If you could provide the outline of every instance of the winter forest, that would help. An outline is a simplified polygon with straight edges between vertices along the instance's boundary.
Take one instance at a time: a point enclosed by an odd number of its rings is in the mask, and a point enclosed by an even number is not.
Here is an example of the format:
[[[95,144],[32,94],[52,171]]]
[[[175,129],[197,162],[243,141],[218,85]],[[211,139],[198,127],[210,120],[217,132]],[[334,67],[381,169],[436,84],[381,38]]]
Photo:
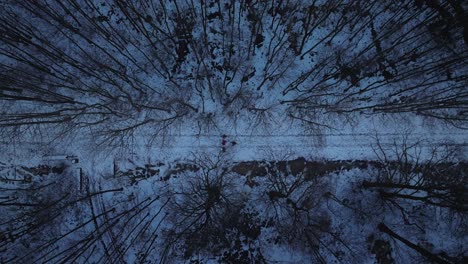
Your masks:
[[[0,0],[0,263],[345,263],[454,263],[468,263],[468,2],[459,0]]]

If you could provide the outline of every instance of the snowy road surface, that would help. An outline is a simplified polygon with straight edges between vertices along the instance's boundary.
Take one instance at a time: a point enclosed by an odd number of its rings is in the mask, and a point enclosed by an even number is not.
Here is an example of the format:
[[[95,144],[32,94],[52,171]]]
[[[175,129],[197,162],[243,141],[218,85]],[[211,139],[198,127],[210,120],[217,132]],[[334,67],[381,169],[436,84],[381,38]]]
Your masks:
[[[316,158],[339,159],[363,159],[375,157],[371,147],[376,145],[376,135],[361,133],[351,133],[343,134],[335,133],[337,134],[317,135],[305,135],[301,134],[279,135],[227,135],[227,142],[226,152],[231,152],[235,160],[245,160],[269,158],[276,157],[280,158],[288,154],[295,156],[300,156]],[[405,137],[409,145],[420,141],[419,146],[425,150],[429,150],[435,147],[448,145],[457,148],[461,155],[468,150],[467,134],[463,133],[416,133],[408,135],[396,133],[378,134],[379,141],[384,147],[389,147],[395,143],[402,142]],[[155,146],[150,147],[150,152],[156,151],[168,156],[186,156],[195,151],[200,151],[213,152],[220,151],[222,147],[221,141],[222,141],[221,135],[175,135],[170,137],[173,139],[163,147]],[[234,140],[237,144],[233,146],[229,143]],[[159,142],[156,138],[155,142]]]
[[[118,153],[114,153],[118,146],[111,146],[97,154],[92,149],[92,144],[86,143],[85,139],[78,139],[68,144],[46,144],[34,142],[15,144],[3,140],[0,145],[3,150],[0,154],[1,161],[15,159],[17,163],[25,164],[41,162],[42,155],[77,155],[80,159],[80,165],[86,168],[95,168],[99,171],[111,169],[115,157],[119,156],[124,158],[137,156],[141,159],[165,161],[187,158],[191,158],[193,153],[204,152],[215,154],[221,153],[222,145],[222,134],[214,134],[199,135],[186,133],[188,134],[166,135],[164,142],[162,137],[153,138],[152,144],[148,145],[146,140],[135,141],[133,146]],[[316,134],[259,134],[227,134],[226,154],[236,161],[251,160],[266,160],[302,157],[313,159],[329,159],[334,160],[357,159],[376,159],[373,149],[376,145],[376,133],[330,133],[322,135]],[[377,133],[381,146],[390,147],[396,142],[400,144],[405,137],[409,145],[418,142],[424,156],[435,147],[449,146],[456,149],[457,157],[465,160],[468,156],[468,134],[459,130],[455,132],[441,131],[431,132],[397,133]],[[229,143],[233,141],[237,142],[235,146]]]

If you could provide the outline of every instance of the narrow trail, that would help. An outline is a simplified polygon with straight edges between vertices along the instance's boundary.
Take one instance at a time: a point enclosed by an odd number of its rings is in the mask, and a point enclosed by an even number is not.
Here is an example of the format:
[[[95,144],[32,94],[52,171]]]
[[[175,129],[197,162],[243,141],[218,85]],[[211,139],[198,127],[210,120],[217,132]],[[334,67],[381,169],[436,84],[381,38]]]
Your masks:
[[[389,148],[404,141],[409,145],[417,144],[423,153],[430,152],[433,148],[449,146],[457,149],[460,155],[465,157],[468,152],[468,134],[462,133],[415,133],[410,135],[401,133],[382,133],[377,136],[369,133],[333,133],[320,135],[316,134],[265,135],[253,134],[227,135],[226,139],[227,143],[226,152],[231,153],[233,160],[245,160],[281,157],[288,155],[332,159],[367,159],[375,157],[373,150],[378,140],[383,147]],[[222,147],[222,136],[212,134],[204,135],[197,135],[183,134],[181,135],[170,135],[170,140],[160,145],[154,144],[150,146],[145,146],[148,152],[162,153],[166,156],[177,156],[182,157],[198,151],[212,152],[221,151]],[[156,137],[153,142],[163,142],[163,138]],[[235,146],[231,146],[230,141],[236,141]]]
[[[41,163],[42,155],[58,154],[77,155],[80,159],[80,164],[86,168],[104,167],[109,169],[115,157],[123,157],[137,155],[141,158],[151,157],[152,160],[168,161],[193,157],[194,153],[203,152],[213,154],[228,155],[230,159],[237,161],[292,158],[300,156],[311,159],[347,160],[376,158],[374,151],[378,139],[381,145],[386,148],[394,147],[394,144],[400,144],[405,140],[408,145],[418,143],[418,147],[422,154],[422,158],[428,157],[432,149],[448,147],[453,148],[458,158],[466,160],[468,156],[468,133],[441,131],[442,132],[386,133],[367,133],[363,132],[355,133],[335,133],[313,134],[288,133],[282,134],[226,134],[226,151],[222,153],[222,134],[207,134],[201,135],[186,133],[152,137],[141,137],[134,141],[130,147],[116,151],[122,146],[112,145],[102,149],[100,154],[93,153],[92,146],[86,138],[75,138],[69,145],[58,142],[51,144],[46,144],[38,142],[23,142],[19,145],[4,141],[0,141],[0,146],[3,151],[0,154],[0,160],[11,160],[13,156],[18,162],[26,165],[28,161]],[[237,142],[233,147],[231,141]],[[148,144],[151,138],[152,143]]]

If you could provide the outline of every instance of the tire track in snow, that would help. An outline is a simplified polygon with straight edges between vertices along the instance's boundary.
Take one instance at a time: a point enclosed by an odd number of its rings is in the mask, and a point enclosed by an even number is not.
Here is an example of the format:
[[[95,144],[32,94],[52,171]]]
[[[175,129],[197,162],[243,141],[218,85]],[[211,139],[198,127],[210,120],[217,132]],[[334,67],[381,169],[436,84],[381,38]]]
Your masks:
[[[313,157],[332,159],[363,159],[376,158],[372,146],[376,146],[376,135],[369,133],[329,133],[324,135],[314,134],[265,135],[255,134],[251,135],[247,134],[228,135],[228,142],[232,140],[237,142],[236,146],[227,146],[228,152],[231,152],[234,159],[239,160],[260,159],[271,154],[275,154],[279,156],[283,154],[292,153],[297,156]],[[467,137],[465,133],[415,133],[411,134],[401,133],[380,133],[377,136],[381,145],[386,148],[394,147],[394,141],[397,144],[401,143],[404,137],[408,145],[419,142],[418,147],[425,153],[429,153],[434,147],[449,146],[456,148],[459,153],[459,156],[464,157],[468,149]],[[191,152],[202,151],[212,152],[220,151],[222,147],[221,142],[221,135],[209,134],[203,135],[181,134],[167,137],[172,139],[167,147],[154,147],[155,151],[165,152],[167,156],[177,156],[190,155]]]
[[[268,155],[275,154],[279,156],[289,153],[299,156],[333,159],[363,159],[376,157],[371,146],[376,146],[376,136],[384,147],[391,147],[395,142],[399,142],[406,137],[407,143],[410,144],[421,141],[419,145],[426,152],[435,147],[446,146],[453,146],[465,160],[468,152],[468,133],[451,133],[447,132],[437,133],[399,133],[395,132],[381,133],[364,133],[335,133],[313,134],[246,134],[228,135],[227,142],[236,141],[236,146],[226,148],[235,160],[261,159]],[[144,155],[159,156],[163,155],[168,158],[181,158],[190,156],[194,152],[201,151],[216,153],[221,151],[221,134],[174,134],[162,136],[143,137],[136,141],[136,145],[131,152],[140,153],[147,153]],[[81,145],[87,139],[78,137],[73,145],[61,146],[60,151],[77,154],[83,157],[87,155],[86,150]],[[43,147],[45,143],[35,142],[25,142],[23,147],[33,149]],[[145,144],[151,138],[154,144]],[[0,144],[7,145],[12,143],[3,141]],[[110,149],[119,147],[119,145],[112,145]],[[167,142],[162,143],[166,138]]]

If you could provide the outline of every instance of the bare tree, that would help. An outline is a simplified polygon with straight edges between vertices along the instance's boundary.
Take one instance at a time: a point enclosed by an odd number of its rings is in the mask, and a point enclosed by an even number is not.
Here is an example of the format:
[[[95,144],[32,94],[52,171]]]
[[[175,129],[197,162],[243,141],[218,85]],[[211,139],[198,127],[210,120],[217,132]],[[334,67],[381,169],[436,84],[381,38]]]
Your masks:
[[[466,52],[462,40],[464,6],[452,1],[443,1],[437,5],[404,1],[392,7],[386,1],[269,2],[233,1],[209,1],[205,4],[192,1],[113,1],[109,2],[68,0],[44,3],[39,1],[11,1],[2,5],[1,17],[0,69],[2,114],[0,127],[11,134],[13,128],[22,127],[44,128],[60,135],[80,131],[93,134],[106,144],[116,144],[122,136],[157,135],[190,120],[206,120],[206,116],[216,116],[216,125],[226,119],[234,125],[240,121],[239,116],[260,121],[288,111],[286,117],[313,128],[323,126],[322,116],[386,113],[411,113],[443,120],[462,127],[466,121]],[[198,122],[200,131],[212,128],[212,123]],[[442,34],[449,24],[454,26]]]
[[[239,240],[239,235],[242,234],[247,237],[252,236],[253,240],[259,235],[248,227],[248,221],[255,220],[248,218],[249,214],[243,211],[246,199],[233,179],[236,175],[230,172],[229,163],[222,156],[212,157],[206,154],[202,154],[186,165],[192,168],[179,176],[182,182],[173,185],[173,190],[168,193],[171,198],[170,207],[168,218],[170,223],[170,228],[166,230],[164,258],[173,255],[188,259],[202,252],[216,255],[230,249],[234,246],[233,242]]]
[[[287,244],[310,254],[314,258],[317,263],[327,263],[323,255],[325,252],[335,255],[335,251],[328,246],[324,241],[324,236],[337,236],[331,228],[331,219],[327,211],[320,207],[321,199],[327,191],[326,183],[318,177],[312,178],[306,169],[299,170],[292,165],[295,161],[280,160],[271,162],[266,164],[267,173],[266,194],[266,206],[268,214],[273,223],[278,233],[278,242]],[[306,162],[302,159],[299,159],[295,162]]]
[[[464,165],[453,162],[454,153],[452,148],[448,147],[445,149],[436,148],[432,149],[431,153],[422,153],[420,142],[409,143],[406,138],[400,143],[394,142],[393,146],[388,150],[378,142],[375,151],[382,165],[379,175],[376,182],[364,181],[362,187],[376,189],[381,197],[397,205],[399,199],[405,199],[422,202],[429,205],[443,207],[460,212],[466,212],[468,208],[467,206],[466,187],[467,177],[462,168]],[[421,155],[430,154],[429,160],[423,160]]]

